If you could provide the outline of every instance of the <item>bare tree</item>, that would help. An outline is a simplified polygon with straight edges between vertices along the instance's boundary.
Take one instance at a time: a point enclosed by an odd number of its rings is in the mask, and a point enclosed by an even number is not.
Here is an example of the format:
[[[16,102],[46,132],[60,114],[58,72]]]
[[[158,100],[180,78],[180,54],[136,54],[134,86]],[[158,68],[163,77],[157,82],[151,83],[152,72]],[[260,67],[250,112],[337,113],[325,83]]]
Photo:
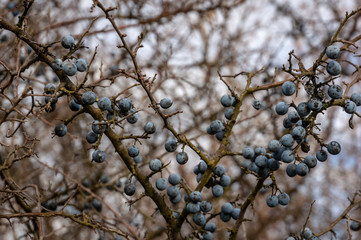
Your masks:
[[[207,1],[185,0],[61,1],[31,0],[13,1],[1,0],[0,19],[0,233],[1,239],[291,239],[359,239],[361,226],[360,207],[360,119],[359,108],[361,104],[360,77],[360,1],[273,1],[211,0]]]

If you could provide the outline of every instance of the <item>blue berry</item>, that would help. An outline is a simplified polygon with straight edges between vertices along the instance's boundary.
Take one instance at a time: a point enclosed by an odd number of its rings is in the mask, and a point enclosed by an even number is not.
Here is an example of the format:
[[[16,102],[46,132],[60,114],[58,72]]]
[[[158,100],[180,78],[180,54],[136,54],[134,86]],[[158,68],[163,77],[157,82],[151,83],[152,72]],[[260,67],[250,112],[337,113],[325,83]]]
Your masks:
[[[227,108],[225,111],[224,115],[226,119],[231,120],[232,117],[234,113],[234,108]]]
[[[282,154],[287,148],[283,146],[282,146],[278,152],[272,153],[272,157],[276,159],[277,161],[281,161]]]
[[[49,210],[54,211],[57,209],[57,202],[53,199],[50,200],[42,203],[40,204],[45,208]]]
[[[101,134],[105,132],[106,128],[106,124],[98,124],[101,123],[97,120],[93,121],[92,127],[92,131],[98,134]],[[100,122],[104,122],[103,120]]]
[[[89,179],[85,179],[82,181],[82,185],[87,188],[91,188],[92,187],[92,183]]]
[[[51,105],[55,105],[58,101],[58,97],[56,96],[53,97],[47,96],[45,98],[45,104],[49,104],[47,103],[51,102]]]
[[[288,205],[290,200],[290,199],[289,195],[285,192],[281,193],[278,195],[278,201],[280,205]]]
[[[110,179],[109,175],[102,175],[99,180],[100,183],[105,184],[109,182],[110,180]]]
[[[69,108],[73,111],[79,111],[81,106],[81,105],[76,103],[74,100],[74,99],[70,101],[69,104]]]
[[[361,106],[361,94],[359,93],[353,93],[350,98],[350,100],[354,102],[357,106]]]
[[[162,162],[158,159],[152,159],[149,163],[149,167],[152,171],[157,172],[161,170],[162,166]]]
[[[233,105],[235,101],[234,97],[228,94],[227,95],[223,95],[221,98],[221,104],[225,107],[229,107]]]
[[[17,5],[16,2],[11,1],[11,2],[8,3],[6,7],[9,11],[10,10],[15,9],[16,5]]]
[[[222,187],[226,187],[230,185],[231,181],[230,177],[227,175],[222,175],[222,176],[219,181],[219,183]]]
[[[356,110],[356,104],[352,101],[347,99],[346,101],[345,99],[345,102],[344,109],[346,113],[351,114],[355,112]]]
[[[313,234],[311,230],[307,227],[305,228],[304,229],[301,233],[301,234],[304,238],[309,239],[311,238]]]
[[[304,117],[308,115],[309,114],[311,110],[309,108],[307,103],[305,102],[300,102],[302,103],[298,104],[297,109],[297,113],[298,113],[300,117]]]
[[[317,164],[317,160],[316,157],[310,155],[305,157],[303,162],[310,168],[314,168]]]
[[[287,116],[285,119],[284,117],[283,124],[284,128],[289,129],[287,128],[292,128],[293,124],[292,123],[288,118]]]
[[[351,222],[350,227],[351,230],[354,231],[359,231],[361,228],[361,224],[357,222]]]
[[[84,103],[84,104],[88,105],[92,105],[96,100],[96,96],[94,92],[92,91],[89,91],[85,92],[82,96],[82,100]]]
[[[190,200],[194,202],[200,202],[202,200],[202,196],[201,192],[197,191],[192,191],[194,192],[191,192],[190,196]]]
[[[279,151],[281,147],[281,143],[277,140],[271,140],[268,145],[268,149],[272,152],[277,152]]]
[[[306,135],[306,130],[301,126],[296,126],[292,131],[292,137],[296,140],[302,140]]]
[[[60,137],[61,137],[65,136],[67,132],[67,128],[66,125],[62,124],[57,124],[54,131],[55,131],[55,134]]]
[[[206,223],[206,218],[204,214],[199,212],[195,213],[193,216],[193,220],[196,224],[200,226],[204,226]]]
[[[176,150],[177,146],[177,140],[175,138],[171,137],[169,138],[168,138],[165,144],[165,147],[166,151],[170,152],[174,152]]]
[[[216,224],[212,222],[208,222],[205,226],[205,230],[213,233],[216,229]]]
[[[297,165],[296,165],[292,163],[288,165],[286,169],[286,172],[289,177],[293,177],[297,175]]]
[[[257,173],[259,177],[264,178],[268,177],[269,173],[269,169],[265,168],[259,168]]]
[[[216,185],[212,187],[212,192],[213,196],[217,197],[221,197],[222,196],[224,191],[222,186],[220,185]]]
[[[119,179],[117,180],[116,180],[114,184],[117,188],[121,188],[122,184],[121,180]]]
[[[251,171],[252,171],[256,173],[258,173],[259,169],[259,167],[253,162],[252,162],[248,165],[248,169]]]
[[[179,188],[176,186],[171,185],[171,187],[170,185],[167,189],[167,195],[171,198],[175,198],[179,193]]]
[[[293,160],[294,162],[295,156],[292,152],[294,151],[288,149],[284,151],[283,152],[281,156],[281,160],[286,163],[291,163]]]
[[[214,169],[213,171],[215,175],[220,177],[226,172],[226,168],[222,165],[217,165]]]
[[[179,218],[180,214],[177,212],[173,212],[173,216],[177,219]]]
[[[257,99],[255,99],[252,101],[252,106],[257,110],[261,110],[259,109],[263,108],[263,105],[261,101]]]
[[[231,203],[227,202],[228,203],[224,203],[221,208],[221,211],[226,214],[230,214],[232,213],[233,207]]]
[[[48,94],[53,94],[56,88],[56,87],[53,83],[49,83],[45,85],[44,88],[44,92]]]
[[[98,139],[99,135],[92,131],[90,131],[86,136],[86,138],[87,142],[91,144],[95,143]]]
[[[270,207],[276,207],[278,205],[279,201],[277,196],[275,195],[268,195],[266,198],[266,204]]]
[[[177,185],[181,182],[181,178],[179,174],[174,173],[174,174],[169,175],[168,180],[169,183],[173,185]]]
[[[63,61],[59,58],[57,58],[53,60],[51,64],[52,68],[57,71],[59,71],[63,69]]]
[[[144,126],[144,130],[147,134],[151,134],[155,133],[156,129],[156,128],[153,122],[147,122]]]
[[[212,121],[209,127],[209,134],[213,135],[217,133],[218,132],[222,131],[224,127],[223,126],[222,122],[219,120],[214,120],[216,121]],[[208,130],[207,131],[208,133]]]
[[[143,159],[141,155],[139,155],[135,157],[134,156],[133,161],[138,164],[141,163],[142,163]]]
[[[212,204],[210,202],[206,201],[202,201],[201,203],[200,201],[200,210],[203,212],[207,212],[211,211],[212,207]]]
[[[328,95],[333,99],[341,99],[343,94],[343,90],[342,90],[341,86],[337,85],[333,85],[328,88]]]
[[[304,163],[302,162],[298,164],[296,168],[296,171],[299,176],[304,176],[308,174],[309,170],[309,167]]]
[[[221,212],[220,217],[223,222],[228,222],[231,218],[231,214],[227,214],[223,212]]]
[[[187,203],[186,207],[186,211],[189,213],[196,213],[200,211],[200,204],[192,202],[188,202],[190,203]]]
[[[258,156],[259,155],[266,154],[266,149],[262,147],[256,147],[254,150],[255,154]]]
[[[335,155],[339,154],[341,150],[341,145],[336,141],[331,141],[331,142],[327,144],[327,149],[330,154]]]
[[[172,106],[173,102],[171,99],[167,98],[163,98],[162,100],[161,98],[160,105],[163,109],[166,109]]]
[[[167,186],[168,183],[166,179],[162,178],[158,178],[156,181],[156,188],[161,191],[165,190]]]
[[[280,162],[273,158],[269,158],[271,159],[268,159],[267,166],[269,169],[269,170],[274,171],[278,170],[280,166]]]
[[[243,148],[242,152],[242,156],[247,159],[252,159],[255,155],[254,149],[251,147],[246,147],[244,148]]]
[[[282,84],[282,92],[285,96],[289,96],[293,95],[296,91],[296,86],[293,82],[289,81],[287,81]]]
[[[340,55],[340,48],[339,48],[335,46],[331,45],[326,48],[326,53],[327,57],[331,59],[335,59],[339,57]]]
[[[104,152],[100,150],[97,150],[93,152],[92,155],[92,161],[94,161],[98,163],[101,163],[105,161],[106,160],[106,156]]]
[[[134,195],[136,191],[136,187],[134,183],[129,181],[127,181],[124,186],[124,193],[129,196],[130,196]]]
[[[266,156],[262,155],[258,155],[260,156],[257,156],[255,160],[255,164],[260,168],[263,168],[267,167],[268,160]]]
[[[326,151],[321,149],[322,150],[318,150],[316,153],[316,158],[319,160],[317,161],[323,162],[327,160],[328,156],[327,152]]]
[[[321,110],[323,105],[322,106],[322,102],[318,99],[314,98],[311,98],[308,102],[308,106],[310,110],[315,111],[316,111],[316,112]]]
[[[335,76],[340,74],[341,72],[341,66],[338,62],[334,61],[330,61],[327,65],[326,68],[327,72],[332,76]]]
[[[98,100],[97,104],[100,110],[104,111],[108,110],[112,110],[111,104],[111,100],[107,97],[102,97]]]
[[[131,115],[127,117],[127,121],[131,124],[135,124],[138,120],[138,113],[135,113],[133,112],[137,111],[133,108],[129,111],[129,114],[134,113]]]
[[[140,151],[139,152],[139,148],[135,145],[133,145],[129,147],[128,150],[128,154],[129,156],[134,158],[134,157],[138,156]]]
[[[211,232],[207,231],[203,233],[202,234],[202,239],[205,240],[212,240],[213,238],[213,234]]]
[[[205,162],[202,160],[201,160],[198,165],[199,172],[204,173],[208,167],[206,163],[207,162]]]
[[[291,147],[293,146],[295,141],[294,140],[291,134],[284,134],[286,135],[282,136],[280,140],[283,146],[287,147]]]
[[[193,173],[197,175],[198,174],[200,173],[199,168],[199,164],[198,164],[196,165],[195,165],[193,169]]]
[[[225,129],[222,130],[216,133],[216,137],[218,141],[222,141],[225,135]]]
[[[79,59],[77,59],[75,64],[77,69],[79,72],[83,72],[86,71],[87,67],[87,64],[85,60],[81,58]]]
[[[188,159],[188,154],[185,152],[179,152],[176,156],[176,160],[178,163],[178,164],[182,165],[186,163],[187,163]]]
[[[278,115],[284,115],[288,112],[289,106],[284,102],[281,102],[277,103],[275,110]]]
[[[95,198],[93,199],[92,200],[92,205],[94,208],[95,209],[99,212],[102,210],[102,202],[99,200]]]
[[[201,180],[203,176],[203,173],[198,173],[196,177],[197,184],[198,183],[201,181]]]
[[[64,71],[66,75],[70,76],[74,76],[76,74],[77,70],[76,65],[73,63],[67,63],[63,65],[63,71]]]
[[[64,48],[69,49],[73,47],[74,47],[75,43],[75,41],[73,37],[69,35],[66,36],[65,36],[61,39],[61,43]]]
[[[128,98],[124,98],[120,100],[119,100],[118,104],[117,104],[119,108],[121,114],[126,115],[127,115],[129,111],[130,111],[132,107],[132,103],[130,99]]]
[[[235,208],[232,210],[231,217],[235,220],[237,220],[239,218],[240,212],[240,208]]]
[[[295,123],[299,121],[300,119],[300,117],[298,113],[299,112],[293,111],[288,114],[288,119],[289,119],[291,123]]]

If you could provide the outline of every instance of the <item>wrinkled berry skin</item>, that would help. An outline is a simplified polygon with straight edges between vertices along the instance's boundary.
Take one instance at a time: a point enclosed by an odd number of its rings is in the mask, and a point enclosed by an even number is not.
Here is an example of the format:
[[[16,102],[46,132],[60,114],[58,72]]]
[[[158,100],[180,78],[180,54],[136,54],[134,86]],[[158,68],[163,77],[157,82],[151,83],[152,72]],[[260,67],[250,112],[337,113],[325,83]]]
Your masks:
[[[329,87],[328,91],[328,95],[333,99],[341,99],[343,94],[343,90],[342,90],[341,86],[337,85],[333,85]]]
[[[326,69],[327,71],[330,75],[335,76],[339,75],[341,72],[341,66],[338,62],[334,61],[332,61],[327,64]]]
[[[58,71],[62,70],[63,66],[63,61],[61,59],[57,58],[58,59],[54,59],[51,64],[52,68],[57,71]]]
[[[86,71],[87,67],[87,64],[85,60],[81,58],[77,60],[75,64],[77,69],[77,71],[82,72]]]

